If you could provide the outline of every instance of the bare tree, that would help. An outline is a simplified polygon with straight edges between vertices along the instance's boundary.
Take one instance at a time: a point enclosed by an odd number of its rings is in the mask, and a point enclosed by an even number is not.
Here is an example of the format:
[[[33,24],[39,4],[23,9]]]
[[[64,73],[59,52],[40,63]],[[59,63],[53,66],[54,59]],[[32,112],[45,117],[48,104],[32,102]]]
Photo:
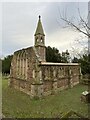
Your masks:
[[[85,64],[87,61],[87,65],[89,69],[90,67],[90,10],[89,12],[90,8],[88,8],[88,14],[87,19],[84,19],[81,15],[79,8],[78,7],[78,11],[79,19],[78,24],[74,23],[76,22],[66,16],[66,13],[63,15],[60,14],[60,16],[61,20],[62,20],[66,23],[66,27],[71,26],[69,27],[75,28],[73,29],[81,33],[87,37],[88,45],[86,49],[85,49],[85,45],[83,51],[85,50],[85,53],[82,54],[82,55],[76,51],[78,50],[74,47],[73,49],[72,47],[72,52],[76,54],[84,61],[85,61]],[[87,59],[82,59],[85,57],[82,57],[86,55],[87,53]],[[89,4],[88,7],[90,7],[90,2],[87,4]],[[90,75],[88,75],[89,80],[90,79]],[[79,41],[79,39],[77,40],[80,45]],[[89,74],[90,69],[88,72]],[[87,52],[86,50],[87,48]]]
[[[84,20],[80,13],[80,11],[78,7],[79,20],[80,20],[77,26],[73,21],[68,18],[67,18],[66,14],[64,15],[62,15],[60,14],[61,21],[62,20],[67,23],[67,25],[71,26],[72,27],[76,30],[82,33],[88,37],[90,38],[90,31],[89,33],[90,29],[88,22],[88,18],[89,16],[88,14],[87,20]]]
[[[85,54],[90,54],[90,47],[89,49],[90,45],[90,24],[89,26],[90,20],[90,15],[89,8],[90,10],[89,6],[90,8],[90,2],[87,4],[89,4],[88,7],[88,14],[87,19],[84,19],[81,14],[80,11],[79,7],[78,9],[77,7],[78,13],[79,19],[78,17],[79,20],[77,25],[73,19],[75,18],[73,17],[70,18],[68,17],[67,16],[66,10],[65,13],[61,14],[60,12],[60,19],[64,21],[66,24],[64,27],[71,27],[75,30],[83,34],[87,39],[87,47],[83,45],[82,45],[83,47],[83,52],[85,52]],[[76,54],[80,57],[81,57],[81,54],[79,52],[75,52],[77,51],[75,47],[73,45],[72,50],[72,52]],[[79,38],[76,40],[74,41],[81,45],[82,43],[81,42],[79,39]],[[83,38],[80,38],[82,41],[83,43]]]

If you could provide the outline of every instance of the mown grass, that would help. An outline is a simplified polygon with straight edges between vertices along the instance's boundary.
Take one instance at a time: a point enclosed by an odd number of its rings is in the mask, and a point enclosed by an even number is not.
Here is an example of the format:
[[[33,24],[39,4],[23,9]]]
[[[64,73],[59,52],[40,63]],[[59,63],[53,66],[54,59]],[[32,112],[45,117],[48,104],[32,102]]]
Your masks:
[[[80,100],[81,93],[86,90],[87,90],[87,86],[86,85],[82,85],[80,84],[72,88],[73,89],[64,90],[61,92],[55,95],[51,95],[46,97],[42,99],[37,100],[29,98],[31,97],[19,91],[14,89],[15,88],[10,88],[8,85],[8,79],[3,78],[2,81],[2,109],[3,113],[6,117],[25,118],[54,118],[63,116],[66,113],[71,110],[75,110],[73,111],[77,112],[86,117],[88,117],[88,104],[84,103],[83,104]]]

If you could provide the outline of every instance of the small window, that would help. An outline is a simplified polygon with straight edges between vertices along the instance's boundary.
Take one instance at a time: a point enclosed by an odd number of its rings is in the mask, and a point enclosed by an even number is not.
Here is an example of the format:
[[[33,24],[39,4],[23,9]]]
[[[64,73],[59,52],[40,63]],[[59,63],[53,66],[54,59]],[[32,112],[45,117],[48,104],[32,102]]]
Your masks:
[[[62,70],[61,66],[60,69],[61,70]]]
[[[41,36],[41,42],[43,42],[43,38]]]

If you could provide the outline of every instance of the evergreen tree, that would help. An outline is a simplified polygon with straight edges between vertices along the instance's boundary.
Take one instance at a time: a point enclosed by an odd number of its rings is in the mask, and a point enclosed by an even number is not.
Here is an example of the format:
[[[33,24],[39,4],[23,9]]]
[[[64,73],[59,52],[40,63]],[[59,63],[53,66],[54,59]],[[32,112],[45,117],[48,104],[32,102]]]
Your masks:
[[[2,73],[10,73],[10,69],[12,57],[12,55],[8,55],[10,56],[5,57],[3,61],[2,59]]]
[[[67,49],[65,52],[62,52],[62,61],[60,62],[65,63],[69,63],[70,61],[70,55]]]
[[[80,58],[78,58],[74,57],[72,61],[74,63],[80,63],[81,67],[81,71],[83,75],[88,74],[90,74],[90,57],[89,59],[90,55],[85,54]]]
[[[72,63],[79,63],[79,59],[76,57],[75,56],[72,60]]]
[[[47,48],[46,46],[46,61],[49,62],[61,62],[61,54],[60,54],[58,49],[54,47],[52,49],[49,45]]]

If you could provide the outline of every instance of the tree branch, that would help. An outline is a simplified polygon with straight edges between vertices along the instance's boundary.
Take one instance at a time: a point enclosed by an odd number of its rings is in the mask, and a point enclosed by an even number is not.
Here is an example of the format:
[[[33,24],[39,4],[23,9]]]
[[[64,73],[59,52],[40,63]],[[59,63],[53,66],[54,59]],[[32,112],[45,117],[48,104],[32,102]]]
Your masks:
[[[61,19],[67,23],[69,23],[67,24],[72,26],[77,30],[87,36],[90,37],[90,34],[87,33],[82,30],[70,21],[66,19],[62,18]]]

